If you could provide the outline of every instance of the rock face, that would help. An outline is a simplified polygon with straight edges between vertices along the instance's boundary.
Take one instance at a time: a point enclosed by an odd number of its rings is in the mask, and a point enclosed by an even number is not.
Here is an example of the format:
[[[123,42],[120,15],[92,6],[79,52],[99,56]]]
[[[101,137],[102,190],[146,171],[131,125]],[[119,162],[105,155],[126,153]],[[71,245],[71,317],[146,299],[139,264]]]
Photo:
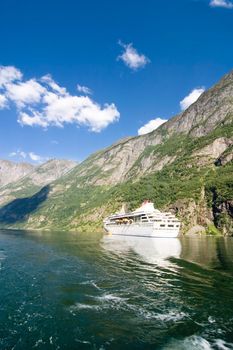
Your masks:
[[[76,162],[68,160],[64,160],[52,159],[41,165],[35,168],[32,172],[28,174],[26,178],[24,178],[24,181],[28,181],[37,186],[44,186],[58,179],[65,174],[75,167],[77,164]]]
[[[12,182],[15,182],[29,173],[34,169],[34,166],[28,163],[17,163],[6,160],[0,160],[0,187],[2,187]]]
[[[12,177],[13,181],[9,181],[11,178],[10,176],[8,180],[7,186],[0,188],[0,204],[6,203],[7,201],[12,200],[18,196],[22,197],[23,195],[27,195],[28,191],[35,190],[41,188],[58,179],[64,175],[77,165],[77,163],[73,161],[65,160],[52,159],[41,165],[37,166],[32,166],[28,164],[29,167],[25,169],[30,169],[30,171],[19,174],[18,180],[14,181],[14,173],[12,173]],[[20,168],[20,162],[18,165]],[[24,163],[23,168],[24,170]]]
[[[85,184],[104,185],[114,185],[132,178],[138,178],[145,174],[160,170],[166,165],[174,161],[177,156],[176,154],[171,157],[167,154],[160,154],[158,146],[175,137],[178,135],[192,138],[203,137],[209,134],[217,127],[231,125],[233,121],[233,71],[212,88],[200,96],[198,100],[185,111],[179,115],[174,117],[157,129],[149,134],[122,140],[108,148],[93,155],[81,164],[77,169],[76,176],[86,178]],[[206,152],[213,159],[218,157],[233,141],[226,138],[219,138],[213,145],[209,145],[202,152],[205,157]]]
[[[226,138],[223,137],[215,139],[212,143],[211,143],[200,150],[194,153],[194,156],[197,156],[202,157],[202,156],[206,157],[210,157],[213,159],[218,159],[229,147],[233,145],[233,138]]]
[[[166,127],[169,132],[180,132],[189,133],[193,136],[198,137],[206,135],[212,131],[218,124],[230,124],[233,119],[233,71],[222,78],[220,82],[200,96],[199,99],[184,112],[167,123]]]
[[[196,232],[213,225],[226,234],[233,234],[232,215],[233,185],[233,71],[212,88],[201,95],[198,100],[185,111],[174,117],[154,131],[148,134],[136,137],[130,137],[119,141],[111,146],[92,155],[79,165],[50,161],[41,166],[36,168],[23,178],[3,188],[0,192],[2,207],[0,211],[0,226],[47,229],[53,228],[73,230],[92,230],[101,227],[103,217],[120,208],[123,202],[129,204],[130,208],[138,205],[144,198],[150,198],[163,210],[172,207],[183,222],[182,232]],[[24,211],[23,219],[19,214],[19,221],[15,220],[13,226],[6,219],[14,217],[19,207],[22,212],[22,202],[14,202],[14,198],[21,198],[27,196],[28,213]],[[41,191],[45,185],[46,195],[41,196]],[[43,201],[38,204],[42,197]]]

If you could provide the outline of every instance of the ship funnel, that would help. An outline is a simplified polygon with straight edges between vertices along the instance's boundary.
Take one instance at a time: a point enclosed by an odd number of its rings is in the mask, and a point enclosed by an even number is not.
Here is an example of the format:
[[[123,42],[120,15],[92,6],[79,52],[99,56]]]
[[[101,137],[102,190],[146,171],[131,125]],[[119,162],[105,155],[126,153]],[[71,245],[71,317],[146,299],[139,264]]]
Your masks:
[[[154,204],[153,202],[148,201],[144,201],[141,206],[134,211],[135,212],[140,212],[142,211],[147,213],[151,213],[155,211]]]

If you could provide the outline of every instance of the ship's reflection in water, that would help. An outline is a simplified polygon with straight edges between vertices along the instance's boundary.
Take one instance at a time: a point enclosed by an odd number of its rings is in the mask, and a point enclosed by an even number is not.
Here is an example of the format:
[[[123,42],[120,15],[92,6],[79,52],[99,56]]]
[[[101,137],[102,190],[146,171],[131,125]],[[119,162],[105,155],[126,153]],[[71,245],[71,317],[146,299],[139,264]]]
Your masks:
[[[167,266],[171,264],[169,258],[179,258],[181,254],[181,249],[182,249],[180,240],[177,238],[151,238],[145,237],[125,236],[109,235],[103,237],[102,241],[102,245],[106,250],[118,255],[121,257],[131,252],[135,253],[146,262],[152,264],[163,266]]]
[[[233,246],[231,238],[216,238],[203,236],[197,237],[167,238],[153,238],[129,236],[105,235],[100,242],[103,249],[113,255],[119,260],[125,258],[129,259],[130,255],[134,254],[134,260],[138,255],[138,260],[140,260],[150,264],[155,264],[162,267],[170,266],[183,267],[183,263],[186,262],[194,263],[215,270],[223,270],[232,274],[233,268]]]

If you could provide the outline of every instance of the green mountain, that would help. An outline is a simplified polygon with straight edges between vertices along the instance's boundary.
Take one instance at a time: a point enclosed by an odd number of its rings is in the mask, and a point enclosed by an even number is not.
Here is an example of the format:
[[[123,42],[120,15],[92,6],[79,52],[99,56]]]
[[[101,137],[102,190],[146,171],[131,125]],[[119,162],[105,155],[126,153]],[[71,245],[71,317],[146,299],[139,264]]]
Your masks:
[[[14,184],[18,189],[8,187],[8,195],[13,193],[14,200],[5,199],[0,210],[0,223],[2,227],[36,229],[93,230],[101,229],[103,218],[112,212],[119,209],[123,203],[127,203],[129,209],[137,207],[145,198],[153,200],[159,209],[169,209],[176,213],[182,220],[182,231],[192,233],[205,230],[210,233],[221,232],[225,234],[233,235],[233,95],[233,71],[212,88],[201,95],[199,99],[184,112],[174,117],[154,131],[145,135],[123,139],[109,147],[94,154],[65,174],[43,186],[35,187],[28,185],[28,181]]]

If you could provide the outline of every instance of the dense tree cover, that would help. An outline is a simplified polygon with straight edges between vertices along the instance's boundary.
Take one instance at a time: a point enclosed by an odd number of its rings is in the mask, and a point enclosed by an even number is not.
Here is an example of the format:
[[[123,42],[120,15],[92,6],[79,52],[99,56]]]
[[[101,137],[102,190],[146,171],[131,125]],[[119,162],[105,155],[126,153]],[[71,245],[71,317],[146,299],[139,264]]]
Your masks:
[[[134,169],[132,169],[130,180],[115,186],[91,186],[85,185],[85,179],[81,176],[74,179],[74,174],[72,170],[69,175],[52,184],[46,200],[42,201],[30,215],[22,217],[22,212],[15,210],[13,214],[16,219],[15,227],[29,227],[56,229],[89,230],[101,228],[103,218],[113,212],[120,209],[122,203],[127,203],[129,210],[134,209],[139,206],[144,199],[151,199],[159,209],[167,208],[178,200],[194,201],[198,205],[204,201],[209,209],[213,211],[215,226],[221,228],[225,225],[230,228],[232,220],[230,203],[233,198],[233,166],[232,162],[223,166],[210,159],[199,157],[196,152],[220,137],[230,138],[233,134],[233,124],[218,126],[212,133],[204,137],[194,138],[181,134],[173,136],[164,140],[163,144],[146,148],[133,166],[136,170],[140,165],[140,159],[153,154],[157,160],[167,155],[176,157],[176,159],[161,170],[136,179],[133,175]],[[25,190],[14,193],[17,198],[27,197],[27,204],[34,209],[33,203],[36,199],[35,193],[40,191],[30,186]],[[89,174],[89,178],[107,176],[98,167]],[[4,214],[4,209],[9,211],[6,215],[10,215],[11,205],[1,209]],[[232,145],[225,152],[232,153]],[[71,185],[67,187],[68,179],[72,179]],[[90,158],[87,166],[91,165],[92,158]],[[98,157],[97,153],[92,157]],[[21,208],[20,204],[17,208]]]

